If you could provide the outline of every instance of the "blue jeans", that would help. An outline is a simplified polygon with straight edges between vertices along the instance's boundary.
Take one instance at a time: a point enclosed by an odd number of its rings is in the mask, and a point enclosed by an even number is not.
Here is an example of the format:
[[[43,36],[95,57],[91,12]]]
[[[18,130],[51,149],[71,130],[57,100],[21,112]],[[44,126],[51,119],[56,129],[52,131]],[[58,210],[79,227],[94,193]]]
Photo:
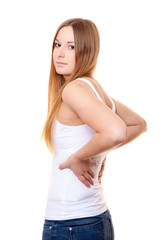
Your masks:
[[[43,227],[42,240],[114,240],[114,230],[111,216],[109,210],[106,210],[105,212],[99,215],[92,217],[79,218],[67,220],[49,220],[45,219],[44,225]]]

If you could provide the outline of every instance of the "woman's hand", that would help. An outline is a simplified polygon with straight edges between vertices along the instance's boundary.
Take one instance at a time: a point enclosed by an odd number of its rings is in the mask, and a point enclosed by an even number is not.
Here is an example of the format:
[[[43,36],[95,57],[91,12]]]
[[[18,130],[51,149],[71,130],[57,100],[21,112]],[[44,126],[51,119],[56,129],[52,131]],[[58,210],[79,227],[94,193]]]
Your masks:
[[[92,185],[94,184],[92,178],[94,178],[94,172],[91,168],[91,166],[96,165],[97,165],[97,162],[92,160],[91,158],[85,159],[86,160],[81,160],[77,159],[74,155],[71,155],[64,163],[60,164],[59,169],[62,170],[66,168],[68,168],[72,170],[77,177],[86,187],[90,188],[90,184]]]
[[[100,171],[98,176],[98,180],[101,185],[101,179],[103,175],[103,173],[105,166],[106,161],[106,157],[105,157],[102,163]]]

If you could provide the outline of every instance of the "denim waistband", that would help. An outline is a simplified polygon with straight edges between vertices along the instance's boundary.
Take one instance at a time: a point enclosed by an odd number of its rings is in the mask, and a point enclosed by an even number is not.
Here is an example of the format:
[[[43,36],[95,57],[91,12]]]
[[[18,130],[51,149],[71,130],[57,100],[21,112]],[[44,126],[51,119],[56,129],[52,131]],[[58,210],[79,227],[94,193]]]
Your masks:
[[[111,215],[109,210],[107,209],[104,213],[97,215],[89,217],[79,218],[74,219],[62,220],[51,220],[45,219],[45,225],[52,225],[50,226],[54,225],[58,226],[63,225],[61,226],[77,225],[77,224],[80,225],[82,223],[92,221],[94,219],[102,219],[107,217],[111,218]]]

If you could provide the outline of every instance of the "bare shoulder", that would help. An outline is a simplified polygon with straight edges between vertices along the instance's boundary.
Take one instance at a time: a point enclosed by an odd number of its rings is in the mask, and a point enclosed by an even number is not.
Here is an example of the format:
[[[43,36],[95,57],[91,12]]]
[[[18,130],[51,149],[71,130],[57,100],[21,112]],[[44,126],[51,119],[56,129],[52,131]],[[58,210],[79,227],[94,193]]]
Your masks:
[[[92,128],[97,132],[101,132],[108,133],[123,126],[123,123],[104,102],[100,101],[97,97],[93,91],[90,86],[85,83],[85,85],[80,81],[72,80],[74,81],[72,81],[66,85],[63,91],[62,96],[63,101],[67,107],[71,109],[80,118],[82,122],[86,124]]]
[[[62,94],[62,98],[64,102],[67,101],[68,98],[72,97],[74,99],[78,96],[80,95],[78,94],[83,95],[83,98],[88,96],[92,96],[91,95],[95,97],[95,95],[91,89],[89,85],[82,81],[76,80],[72,80],[74,81],[69,82],[65,87],[63,90]]]
[[[86,124],[97,131],[98,132],[106,132],[111,131],[111,126],[112,126],[116,125],[121,123],[120,122],[116,117],[114,113],[111,110],[104,102],[100,101],[92,90],[88,84],[89,88],[85,85],[80,82],[82,81],[75,81],[75,80],[67,84],[63,91],[62,95],[63,101],[71,110],[75,112],[82,121],[82,122]]]
[[[67,84],[63,91],[62,96],[63,101],[67,101],[70,95],[74,95],[73,96],[74,99],[76,94],[76,96],[80,94],[82,95],[84,100],[84,95],[86,99],[88,97],[86,96],[91,96],[94,98],[96,98],[95,94],[91,88],[86,82],[77,80],[74,80]],[[104,89],[101,85],[96,79],[92,78],[86,78],[93,86],[97,91],[100,96],[103,100],[106,105],[111,109],[112,109],[113,105],[111,100],[107,93],[106,93]],[[113,102],[115,101],[112,98]]]

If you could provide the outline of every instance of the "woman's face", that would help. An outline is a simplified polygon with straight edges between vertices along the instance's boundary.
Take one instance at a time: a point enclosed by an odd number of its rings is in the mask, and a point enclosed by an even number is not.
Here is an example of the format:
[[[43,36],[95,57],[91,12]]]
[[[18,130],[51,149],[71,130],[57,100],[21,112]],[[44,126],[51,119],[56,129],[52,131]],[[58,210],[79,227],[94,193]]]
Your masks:
[[[54,45],[53,56],[53,60],[55,68],[57,73],[63,75],[66,81],[71,74],[75,66],[75,45],[74,38],[73,29],[71,26],[67,26],[62,28],[61,28],[56,37]]]

